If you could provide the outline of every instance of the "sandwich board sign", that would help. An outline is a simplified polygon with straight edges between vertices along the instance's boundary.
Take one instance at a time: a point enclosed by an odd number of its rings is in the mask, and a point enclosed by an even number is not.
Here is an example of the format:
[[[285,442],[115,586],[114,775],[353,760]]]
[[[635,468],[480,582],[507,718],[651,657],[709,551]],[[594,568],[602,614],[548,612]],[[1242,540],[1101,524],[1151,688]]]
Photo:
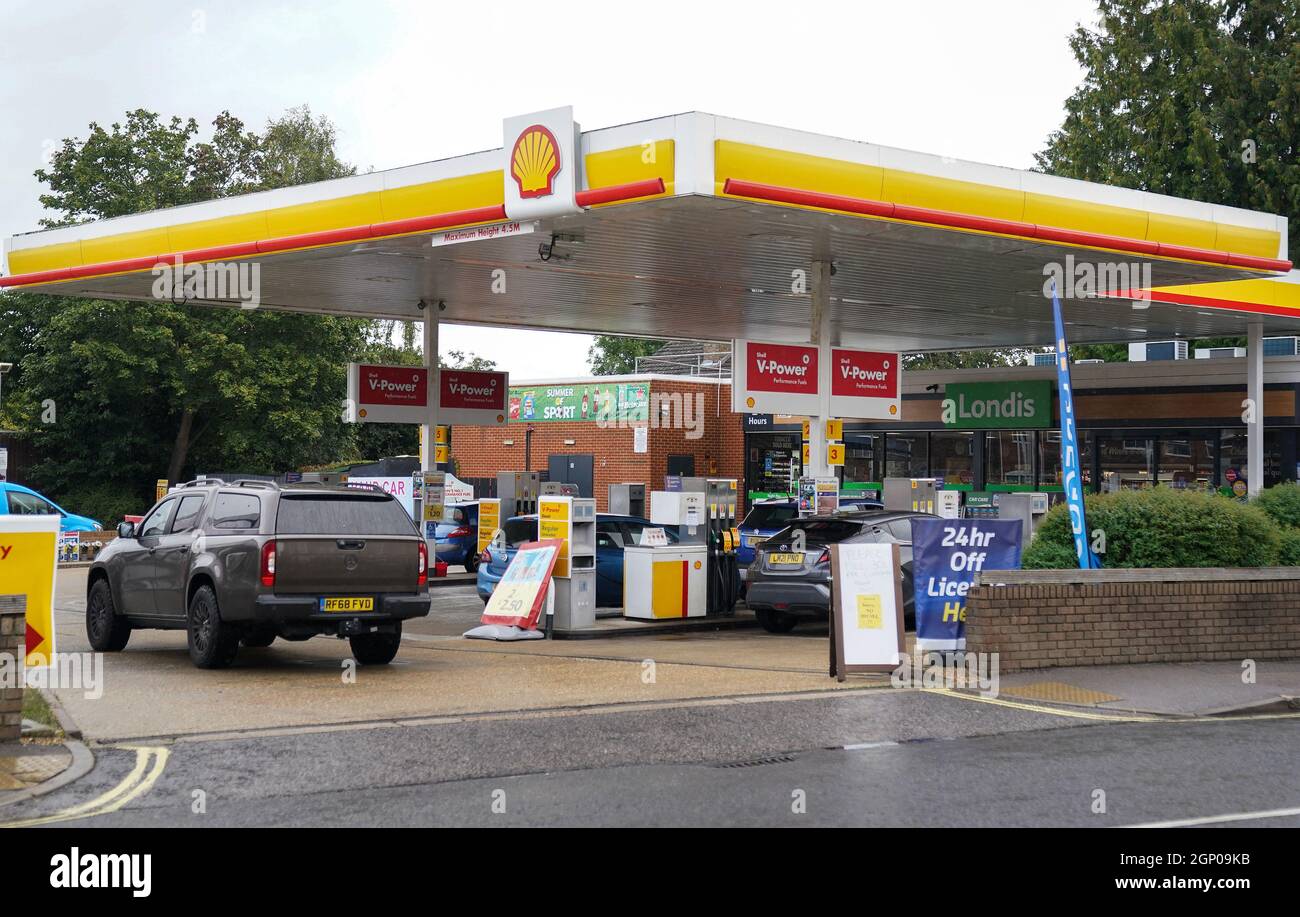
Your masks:
[[[550,539],[524,543],[515,554],[502,578],[495,587],[481,618],[484,624],[513,626],[525,629],[535,629],[547,599],[553,570],[562,545],[562,541]]]
[[[830,675],[844,682],[846,674],[893,672],[905,654],[905,638],[898,544],[837,544],[831,546],[832,595],[830,655]]]

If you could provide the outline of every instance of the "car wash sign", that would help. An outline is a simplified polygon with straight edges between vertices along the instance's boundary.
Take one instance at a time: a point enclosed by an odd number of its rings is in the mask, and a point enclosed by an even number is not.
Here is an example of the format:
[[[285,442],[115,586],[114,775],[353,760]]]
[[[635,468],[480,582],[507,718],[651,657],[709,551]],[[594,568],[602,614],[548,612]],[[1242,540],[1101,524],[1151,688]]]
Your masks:
[[[736,339],[733,343],[733,409],[739,413],[786,413],[816,415],[818,411],[821,357],[818,346],[807,344],[786,344]]]
[[[911,523],[913,560],[912,565],[917,648],[923,650],[965,650],[966,596],[976,573],[986,570],[1006,570],[1020,568],[1023,526],[1019,520],[953,519],[932,519],[914,518]]]
[[[420,366],[396,366],[365,364],[348,364],[347,421],[365,423],[424,423],[428,421],[429,389],[429,373],[427,368]]]
[[[508,421],[509,378],[507,373],[442,368],[438,373],[439,407],[439,421],[443,423],[482,426],[502,426]]]

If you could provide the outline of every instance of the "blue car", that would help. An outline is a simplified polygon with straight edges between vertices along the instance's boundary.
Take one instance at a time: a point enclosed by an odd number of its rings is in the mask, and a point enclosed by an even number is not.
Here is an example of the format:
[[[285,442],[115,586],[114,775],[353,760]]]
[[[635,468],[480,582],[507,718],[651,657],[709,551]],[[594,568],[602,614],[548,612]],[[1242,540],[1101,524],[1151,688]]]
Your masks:
[[[797,502],[791,498],[764,501],[753,504],[739,526],[740,542],[737,552],[737,557],[742,586],[747,576],[747,568],[754,561],[756,554],[755,546],[783,529],[798,516]],[[877,499],[854,496],[840,496],[840,507],[883,508],[883,504]]]
[[[478,502],[473,502],[449,505],[454,518],[452,522],[426,523],[426,537],[433,539],[435,544],[435,558],[451,566],[462,565],[470,574],[476,571],[479,559],[477,546]]]
[[[622,606],[623,599],[624,546],[640,544],[643,530],[654,527],[645,517],[603,514],[597,514],[596,533],[596,571],[597,605],[604,607]],[[537,540],[537,515],[527,515],[508,518],[502,527],[507,545],[505,551],[490,546],[481,556],[477,571],[477,593],[486,604],[520,544]],[[666,528],[665,533],[670,543],[679,540],[676,532]]]
[[[21,485],[8,482],[0,482],[0,513],[16,515],[60,515],[60,531],[65,532],[102,531],[103,527],[99,522],[91,518],[70,513],[35,491]]]

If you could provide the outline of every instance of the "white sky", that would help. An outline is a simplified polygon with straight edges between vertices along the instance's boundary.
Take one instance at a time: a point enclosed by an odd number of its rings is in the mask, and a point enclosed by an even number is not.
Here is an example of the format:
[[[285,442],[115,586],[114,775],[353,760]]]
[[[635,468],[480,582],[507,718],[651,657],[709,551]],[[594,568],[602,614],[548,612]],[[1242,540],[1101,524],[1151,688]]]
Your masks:
[[[289,107],[306,103],[338,125],[340,156],[362,170],[389,168],[500,146],[502,117],[571,103],[585,130],[693,109],[1004,166],[1025,168],[1063,117],[1062,103],[1082,77],[1066,42],[1076,24],[1096,21],[1092,0],[876,2],[662,2],[654,3],[489,0],[483,3],[353,2],[65,2],[0,0],[0,113],[0,237],[36,228],[42,213],[37,197],[44,189],[31,174],[61,138],[85,135],[90,121],[108,125],[136,107],[198,119],[205,127],[225,108],[256,130]],[[585,373],[589,336],[443,326],[439,347],[486,355],[520,379]]]

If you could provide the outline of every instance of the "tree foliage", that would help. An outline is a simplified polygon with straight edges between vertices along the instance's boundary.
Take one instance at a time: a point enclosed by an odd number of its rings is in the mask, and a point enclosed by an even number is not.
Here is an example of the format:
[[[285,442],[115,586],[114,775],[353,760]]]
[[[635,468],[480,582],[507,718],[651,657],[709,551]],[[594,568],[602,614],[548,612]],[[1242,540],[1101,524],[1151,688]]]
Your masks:
[[[588,359],[593,375],[615,375],[635,373],[636,358],[651,355],[663,347],[665,341],[614,335],[597,335],[588,352]]]
[[[1099,28],[1077,28],[1069,43],[1085,79],[1067,101],[1065,120],[1036,158],[1042,170],[1069,177],[1293,216],[1300,212],[1300,0],[1098,0]],[[1291,234],[1289,258],[1300,261],[1300,234]]]

